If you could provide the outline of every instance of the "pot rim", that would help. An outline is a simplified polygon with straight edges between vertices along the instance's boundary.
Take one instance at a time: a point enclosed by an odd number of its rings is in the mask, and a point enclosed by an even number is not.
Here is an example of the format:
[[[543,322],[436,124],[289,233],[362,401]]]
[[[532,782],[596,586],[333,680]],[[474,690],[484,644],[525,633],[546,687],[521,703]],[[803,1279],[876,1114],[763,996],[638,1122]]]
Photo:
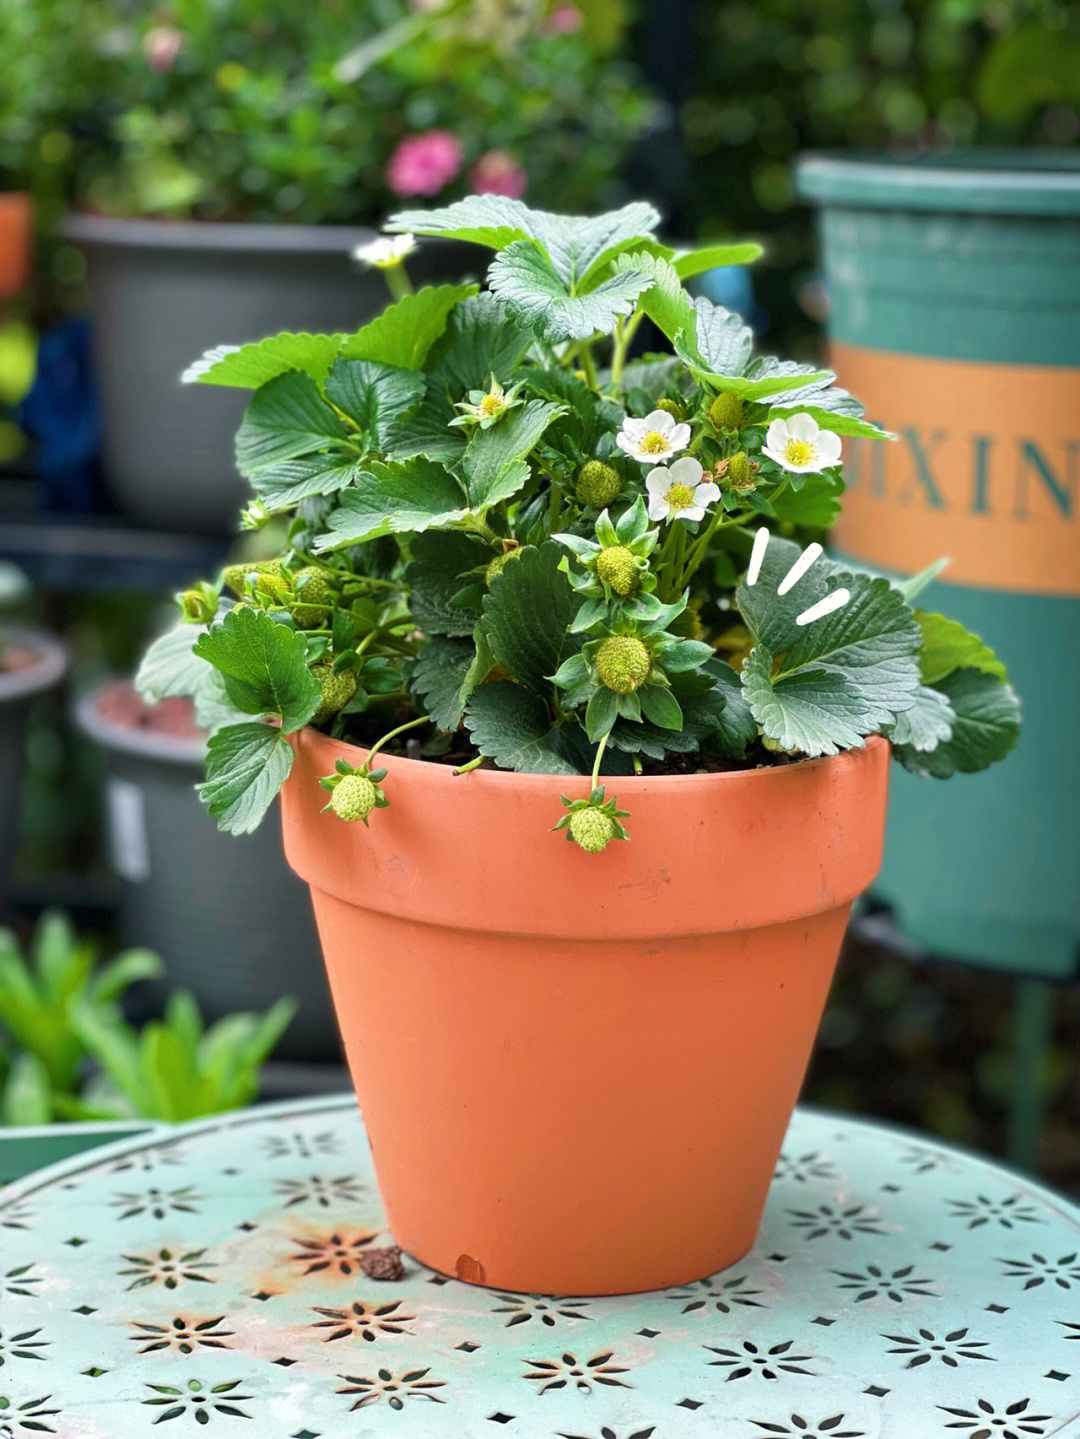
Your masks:
[[[1074,218],[1080,215],[1080,158],[1048,150],[992,149],[984,151],[965,150],[925,156],[902,156],[883,151],[815,152],[799,157],[795,165],[796,191],[802,199],[821,205],[862,210],[913,211]]]
[[[67,650],[60,640],[43,630],[5,625],[0,630],[0,649],[10,644],[37,653],[38,663],[28,669],[0,673],[0,705],[32,697],[55,686],[67,671],[69,660]]]
[[[74,706],[75,721],[82,733],[105,748],[133,756],[200,770],[204,764],[206,749],[205,742],[172,736],[165,733],[120,724],[101,714],[97,707],[102,696],[115,685],[123,684],[135,689],[132,680],[125,676],[113,676],[82,694]]]
[[[700,774],[654,775],[600,775],[599,781],[609,789],[631,787],[640,794],[654,787],[658,789],[712,787],[712,782],[745,783],[753,776],[759,782],[773,782],[796,771],[805,772],[828,765],[855,762],[865,751],[890,743],[883,735],[867,736],[863,746],[825,756],[809,757],[783,764],[765,765]],[[376,757],[379,767],[385,766],[390,772],[415,774],[418,765],[432,774],[440,773],[447,778],[435,782],[480,783],[489,787],[512,781],[524,787],[556,794],[576,782],[589,782],[590,776],[583,774],[548,774],[480,767],[466,775],[456,775],[452,766],[425,759],[417,760],[380,751]],[[350,755],[368,756],[369,750],[353,742],[329,736],[307,724],[300,731],[285,737],[294,745],[299,735],[310,736],[312,742],[331,748],[343,757]]]
[[[79,244],[160,250],[249,253],[286,253],[295,251],[340,254],[374,238],[380,231],[368,226],[283,224],[258,222],[181,220],[110,216],[72,210],[61,219],[57,231],[67,241]]]

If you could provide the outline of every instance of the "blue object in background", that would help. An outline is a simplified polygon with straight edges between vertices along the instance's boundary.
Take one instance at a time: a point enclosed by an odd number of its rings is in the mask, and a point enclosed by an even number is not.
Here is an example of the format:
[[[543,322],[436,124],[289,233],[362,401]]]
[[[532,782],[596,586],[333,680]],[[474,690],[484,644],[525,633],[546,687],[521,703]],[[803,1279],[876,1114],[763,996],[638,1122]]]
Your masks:
[[[38,469],[45,491],[44,506],[47,510],[84,514],[97,509],[99,500],[96,467],[101,438],[101,416],[91,363],[89,324],[79,317],[62,322],[41,334],[35,382],[18,409],[19,424],[38,441]]]
[[[767,328],[767,317],[756,306],[750,270],[744,266],[721,266],[703,273],[691,283],[691,288],[714,303],[738,314],[757,332]]]

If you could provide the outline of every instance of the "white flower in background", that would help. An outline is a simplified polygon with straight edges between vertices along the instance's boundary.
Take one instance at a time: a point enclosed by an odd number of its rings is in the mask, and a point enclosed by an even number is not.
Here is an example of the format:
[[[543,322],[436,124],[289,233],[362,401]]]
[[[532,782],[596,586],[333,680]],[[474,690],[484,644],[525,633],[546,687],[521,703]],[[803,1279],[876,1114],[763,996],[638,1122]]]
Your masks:
[[[694,457],[684,456],[675,461],[670,467],[659,467],[652,470],[646,479],[649,518],[653,520],[668,520],[681,519],[699,521],[704,518],[706,506],[720,499],[720,491],[717,485],[711,482],[702,483],[703,467]]]
[[[388,268],[398,265],[417,248],[415,236],[409,232],[393,236],[380,236],[366,244],[357,247],[352,251],[353,260],[379,268]]]
[[[762,451],[783,468],[794,473],[816,473],[835,466],[841,459],[841,441],[839,436],[828,430],[821,429],[813,416],[803,412],[786,419],[774,419],[769,425]]]
[[[690,426],[685,423],[676,423],[672,415],[662,410],[655,410],[643,418],[628,417],[624,422],[616,439],[617,444],[625,453],[642,463],[655,463],[677,453],[688,445],[691,435]]]

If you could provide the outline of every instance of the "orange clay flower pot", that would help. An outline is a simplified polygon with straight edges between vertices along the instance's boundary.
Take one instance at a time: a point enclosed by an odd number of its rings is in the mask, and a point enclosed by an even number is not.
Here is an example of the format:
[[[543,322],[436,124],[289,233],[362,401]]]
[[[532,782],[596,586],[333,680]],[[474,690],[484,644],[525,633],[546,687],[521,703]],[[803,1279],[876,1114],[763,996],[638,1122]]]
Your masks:
[[[482,770],[456,777],[448,766],[380,756],[390,807],[373,815],[369,829],[320,812],[327,796],[317,783],[340,756],[357,766],[365,752],[309,729],[294,737],[296,764],[281,796],[286,855],[311,890],[333,996],[392,1234],[403,1248],[434,1270],[504,1290],[583,1295],[635,1292],[683,1284],[733,1264],[754,1241],[780,1145],[802,1082],[838,956],[851,902],[878,870],[886,806],[888,746],[881,738],[840,756],[742,772],[608,781],[630,818],[631,839],[592,857],[549,830],[563,812],[559,792],[588,794],[589,780]]]
[[[30,276],[33,229],[33,217],[31,197],[25,192],[0,192],[0,298],[16,294],[25,288]]]

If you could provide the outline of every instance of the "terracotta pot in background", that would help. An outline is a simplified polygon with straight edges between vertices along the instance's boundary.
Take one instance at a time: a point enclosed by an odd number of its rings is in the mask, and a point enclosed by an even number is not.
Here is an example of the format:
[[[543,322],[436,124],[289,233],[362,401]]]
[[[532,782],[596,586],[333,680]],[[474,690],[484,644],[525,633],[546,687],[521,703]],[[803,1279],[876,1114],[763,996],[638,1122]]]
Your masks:
[[[562,813],[560,792],[587,793],[588,780],[482,771],[456,777],[446,765],[386,758],[388,807],[365,828],[320,812],[326,796],[317,783],[340,756],[359,764],[364,752],[308,729],[295,737],[296,762],[282,795],[286,856],[310,887],[333,996],[392,1234],[419,1261],[461,1279],[510,1290],[568,1294],[637,1292],[690,1282],[734,1263],[753,1244],[777,1156],[806,1068],[853,898],[873,879],[881,856],[889,751],[883,739],[835,758],[726,774],[628,779],[608,784],[630,815],[631,840],[590,857],[549,830]]]
[[[33,242],[33,214],[31,196],[24,192],[0,193],[0,299],[22,292],[30,280]]]

